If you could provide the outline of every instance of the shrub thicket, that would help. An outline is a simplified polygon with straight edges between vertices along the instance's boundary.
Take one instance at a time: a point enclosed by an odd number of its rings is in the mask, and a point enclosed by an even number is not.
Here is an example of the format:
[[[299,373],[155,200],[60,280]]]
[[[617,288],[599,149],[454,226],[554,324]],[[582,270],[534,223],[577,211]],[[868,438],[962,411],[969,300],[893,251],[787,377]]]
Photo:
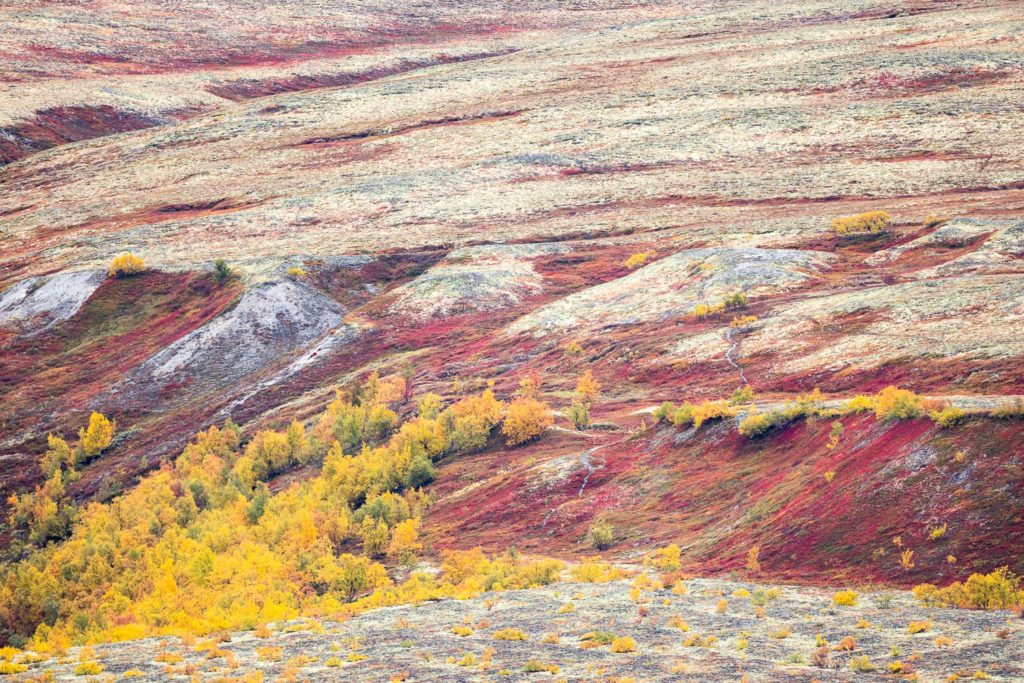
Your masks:
[[[144,260],[128,252],[124,252],[113,259],[109,265],[108,270],[108,275],[114,277],[130,277],[145,272],[146,268]]]
[[[878,234],[889,228],[892,222],[890,215],[884,211],[871,211],[853,215],[834,218],[832,224],[833,231],[838,235]]]
[[[419,521],[428,499],[413,486],[433,477],[432,461],[468,442],[475,447],[499,422],[503,405],[488,390],[440,410],[435,418],[415,417],[402,424],[380,445],[367,440],[364,423],[360,440],[347,449],[335,435],[348,436],[350,426],[340,415],[368,419],[349,398],[338,397],[309,433],[297,422],[283,432],[261,430],[243,447],[238,426],[213,427],[197,435],[172,464],[147,475],[131,490],[105,504],[94,503],[75,515],[73,506],[61,507],[64,477],[72,472],[68,444],[54,440],[46,465],[53,473],[40,495],[26,494],[13,505],[16,522],[26,521],[41,549],[28,552],[23,560],[0,567],[0,638],[29,638],[28,644],[41,652],[77,644],[161,635],[248,629],[297,617],[352,613],[367,608],[503,588],[518,588],[554,582],[563,565],[554,561],[524,562],[514,558],[487,559],[480,551],[449,555],[439,577],[415,573],[397,586],[371,557],[383,554],[406,563],[420,550]],[[265,480],[275,472],[303,462],[322,462],[319,474],[271,494]],[[372,396],[365,386],[352,395]]]
[[[923,605],[933,607],[953,607],[984,610],[1007,609],[1024,604],[1024,593],[1021,589],[1021,578],[1017,576],[1006,567],[1002,567],[988,574],[973,574],[964,582],[955,582],[945,588],[939,588],[931,584],[921,584],[915,587],[913,591],[915,596]]]

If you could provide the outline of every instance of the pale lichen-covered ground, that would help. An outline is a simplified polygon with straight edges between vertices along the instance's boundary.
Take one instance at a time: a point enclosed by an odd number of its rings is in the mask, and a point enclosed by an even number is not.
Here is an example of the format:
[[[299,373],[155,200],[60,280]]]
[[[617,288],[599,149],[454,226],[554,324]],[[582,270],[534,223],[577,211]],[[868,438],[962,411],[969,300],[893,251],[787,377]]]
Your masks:
[[[565,253],[571,250],[567,245],[553,244],[493,245],[460,248],[452,251],[440,262],[410,282],[395,289],[390,294],[396,299],[389,308],[391,312],[406,315],[413,319],[443,318],[471,312],[490,311],[513,307],[525,297],[543,290],[543,278],[534,268],[532,262],[537,256]]]
[[[505,53],[539,41],[555,39],[563,31],[610,24],[631,17],[630,9],[610,7],[599,0],[581,0],[552,7],[546,3],[481,0],[453,3],[394,3],[375,0],[352,0],[341,3],[310,0],[282,2],[209,2],[198,8],[186,2],[141,0],[128,6],[104,2],[61,4],[11,2],[0,9],[4,30],[0,35],[0,48],[5,58],[0,67],[0,149],[0,163],[5,162],[3,152],[31,153],[55,142],[52,133],[80,134],[99,118],[102,124],[87,137],[103,134],[102,128],[160,125],[269,93],[357,83],[436,64]],[[656,17],[658,2],[639,4]]]
[[[715,579],[687,580],[687,593],[681,596],[667,589],[647,589],[634,601],[629,580],[600,584],[565,582],[541,588],[484,594],[471,600],[447,600],[370,611],[347,621],[312,625],[295,622],[262,639],[251,632],[230,634],[212,655],[201,639],[185,646],[178,638],[153,638],[141,641],[97,646],[93,658],[115,677],[135,669],[142,681],[163,681],[175,675],[210,680],[261,671],[267,681],[291,676],[291,680],[384,681],[622,681],[751,681],[870,681],[896,678],[888,667],[900,661],[904,676],[914,671],[921,682],[944,681],[953,673],[965,679],[983,675],[994,681],[1024,681],[1024,622],[1008,611],[985,612],[921,608],[906,591],[862,593],[855,607],[836,607],[830,590],[782,585],[779,598],[764,603],[765,617],[758,617],[748,591],[756,602],[759,584]],[[613,653],[610,646],[584,647],[583,635],[596,631],[634,639],[635,652]],[[61,660],[44,662],[35,668],[53,673],[55,680],[81,680],[72,674],[81,652],[75,649]],[[824,668],[811,663],[820,635],[831,648]],[[867,657],[876,670],[855,673],[849,666],[855,657]],[[529,661],[558,666],[558,674],[524,670]],[[519,629],[526,640],[500,640],[494,634],[503,629]],[[926,631],[911,634],[909,624],[927,621]],[[837,649],[847,636],[854,641],[852,650]],[[455,634],[452,627],[468,627],[468,635]]]
[[[1021,144],[1014,132],[1022,110],[1021,18],[1015,2],[931,3],[911,12],[892,2],[820,0],[756,5],[745,3],[680,5],[675,16],[611,15],[605,30],[579,30],[499,56],[424,68],[356,86],[318,89],[244,102],[185,122],[82,142],[28,157],[2,170],[5,282],[52,269],[101,265],[120,249],[131,249],[158,267],[179,267],[209,262],[213,257],[278,260],[293,254],[326,255],[484,240],[537,239],[576,233],[657,231],[715,245],[789,245],[827,231],[826,215],[857,207],[890,209],[899,220],[957,207],[957,214],[1007,213],[1020,204]]]
[[[627,276],[579,292],[542,307],[515,321],[508,332],[542,334],[546,332],[572,330],[577,333],[582,329],[593,330],[616,325],[626,325],[678,318],[691,313],[697,305],[717,305],[736,293],[754,296],[778,293],[795,287],[820,274],[833,261],[827,253],[784,249],[736,248],[680,250]]]
[[[818,368],[836,371],[846,368],[873,368],[887,359],[923,357],[946,358],[967,356],[973,358],[1017,356],[1024,352],[1024,291],[1020,274],[984,276],[977,275],[866,288],[790,303],[748,327],[743,337],[742,350],[743,355],[779,353],[781,370],[795,372]],[[688,337],[675,345],[672,357],[694,361],[710,359],[722,355],[730,342],[717,331]],[[840,340],[826,348],[820,348],[820,334],[832,326],[839,327],[850,315],[873,318],[844,333]],[[969,324],[970,320],[982,320],[984,324]],[[787,340],[781,349],[779,339]]]
[[[181,98],[213,96],[188,79],[230,78],[224,72],[257,68],[248,81],[288,77],[319,60],[356,60],[383,71],[365,82],[308,81],[294,92],[256,91],[188,120],[62,145],[0,168],[0,326],[23,331],[73,317],[95,288],[95,277],[117,251],[132,250],[155,269],[206,270],[216,258],[226,258],[249,291],[234,308],[120,368],[134,387],[121,397],[172,384],[190,397],[235,383],[269,386],[346,354],[364,330],[439,324],[464,314],[517,314],[503,323],[502,345],[521,333],[559,345],[565,338],[632,329],[650,346],[632,363],[651,370],[725,359],[732,368],[769,363],[773,374],[856,372],[927,358],[1003,362],[1021,355],[1024,149],[1015,133],[1024,100],[1021,17],[1014,2],[896,3],[879,0],[816,0],[809,2],[640,4],[630,10],[589,1],[552,9],[543,3],[386,6],[372,2],[251,6],[237,23],[220,21],[239,8],[213,5],[201,14],[145,3],[121,12],[106,6],[63,8],[59,30],[40,35],[56,8],[26,7],[0,41],[12,55],[7,94],[31,103],[33,91],[86,106],[124,95],[155,116],[171,108],[149,80],[184,78],[169,86]],[[299,285],[284,278],[284,266],[316,265],[321,272],[378,267],[382,253],[431,250],[437,258],[412,276],[366,282],[369,312],[330,302],[323,280],[303,284],[301,297],[264,297]],[[887,209],[896,221],[889,235],[837,257],[830,218],[867,209]],[[692,309],[738,292],[747,294],[759,320],[735,330],[691,326]],[[650,252],[654,262],[631,273],[616,269],[630,252]],[[277,28],[276,41],[254,43],[251,36],[267,25]],[[421,50],[461,45],[428,65]],[[586,259],[601,250],[612,253],[599,268]],[[676,331],[654,339],[650,327],[664,323]],[[938,221],[926,235],[921,227],[931,213]],[[400,72],[386,73],[396,59],[407,62]],[[195,49],[168,53],[178,41]],[[28,279],[59,272],[51,281]]]

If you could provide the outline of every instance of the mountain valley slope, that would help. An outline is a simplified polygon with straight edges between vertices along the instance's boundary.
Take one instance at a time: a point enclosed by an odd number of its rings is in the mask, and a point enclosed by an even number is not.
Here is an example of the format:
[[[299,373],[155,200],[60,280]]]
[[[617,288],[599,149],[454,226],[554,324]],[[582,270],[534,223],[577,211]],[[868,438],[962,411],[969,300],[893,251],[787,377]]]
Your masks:
[[[943,585],[1004,566],[1024,574],[1024,419],[1024,141],[1024,19],[1012,1],[785,0],[780,2],[576,3],[557,12],[546,3],[293,3],[258,3],[244,10],[218,2],[188,17],[176,3],[143,3],[118,11],[100,2],[60,10],[62,33],[39,37],[58,10],[44,5],[13,18],[0,48],[11,56],[0,103],[0,407],[0,541],[6,559],[23,551],[24,532],[8,522],[9,498],[44,482],[38,466],[50,433],[73,437],[95,410],[117,420],[117,436],[66,490],[80,504],[111,500],[175,458],[198,431],[232,420],[246,436],[314,419],[332,399],[371,374],[405,377],[406,394],[394,409],[405,420],[428,391],[451,403],[489,387],[506,401],[533,375],[556,420],[542,438],[513,448],[494,433],[479,452],[438,457],[422,531],[429,567],[444,551],[473,549],[579,560],[595,553],[589,531],[599,521],[615,526],[616,541],[603,555],[631,566],[659,547],[677,543],[688,575],[743,576],[752,547],[762,553],[757,581],[820,586]],[[827,413],[892,384],[915,391],[936,411],[952,405],[964,414],[947,426],[927,416],[889,422],[870,413]],[[651,415],[658,404],[723,400],[747,385],[754,393],[735,413],[702,426],[674,425]],[[826,410],[751,439],[739,433],[744,417],[781,411],[817,388]],[[1023,674],[991,666],[1024,637],[1018,625],[1010,635],[956,651],[1004,681]],[[575,430],[569,416],[574,384],[588,370],[602,386],[587,430]],[[679,680],[736,680],[749,670],[712,652]],[[892,225],[877,234],[837,235],[833,218],[885,210]],[[112,257],[126,250],[145,259],[147,272],[127,279],[105,276]],[[478,680],[436,661],[410,680]],[[275,493],[316,475],[306,463],[268,481]],[[751,676],[780,677],[772,637],[760,632],[768,652]],[[595,602],[595,625],[629,589],[621,582]],[[553,653],[572,677],[600,665]],[[805,597],[787,594],[790,626],[800,623]],[[964,629],[996,629],[997,615],[958,616],[978,622]],[[669,681],[669,654],[642,663]],[[531,589],[521,596],[536,626],[542,607]],[[492,620],[482,597],[457,608]],[[928,676],[958,668],[929,654]],[[224,258],[234,274],[218,279],[214,260]],[[740,294],[736,308],[701,314]],[[871,646],[878,653],[894,644],[888,632]],[[575,615],[564,630],[592,630]],[[521,668],[527,650],[502,656]]]

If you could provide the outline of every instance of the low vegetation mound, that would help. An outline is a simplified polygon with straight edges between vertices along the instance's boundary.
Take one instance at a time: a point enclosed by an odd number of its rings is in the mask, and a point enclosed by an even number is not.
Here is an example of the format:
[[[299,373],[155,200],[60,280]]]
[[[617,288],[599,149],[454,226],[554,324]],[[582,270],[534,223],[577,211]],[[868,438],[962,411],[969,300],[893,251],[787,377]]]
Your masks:
[[[832,220],[833,231],[838,235],[851,235],[878,234],[888,229],[892,223],[890,215],[884,211],[871,211],[854,215],[838,217]]]
[[[129,252],[124,252],[113,259],[108,268],[108,275],[115,277],[128,277],[140,274],[146,271],[146,265],[142,259]]]

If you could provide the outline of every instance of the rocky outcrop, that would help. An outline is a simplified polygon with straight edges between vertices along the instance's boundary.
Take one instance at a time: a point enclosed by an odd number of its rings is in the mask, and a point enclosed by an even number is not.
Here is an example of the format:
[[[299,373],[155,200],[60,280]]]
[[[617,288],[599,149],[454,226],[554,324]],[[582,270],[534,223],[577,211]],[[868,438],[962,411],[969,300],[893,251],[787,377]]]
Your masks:
[[[524,297],[541,292],[543,277],[533,268],[532,259],[538,256],[568,252],[569,246],[561,244],[529,244],[525,245],[491,245],[456,249],[422,275],[394,290],[395,301],[389,308],[390,312],[421,320],[475,312],[492,311],[514,307]]]
[[[311,287],[291,279],[257,285],[243,294],[234,307],[159,352],[130,374],[121,390],[131,395],[141,392],[149,393],[171,385],[188,386],[190,395],[227,386],[303,349],[340,324],[345,311],[338,303]]]
[[[732,294],[741,293],[751,296],[782,291],[801,285],[827,268],[832,259],[828,253],[782,249],[733,248],[707,248],[681,251],[664,258],[629,275],[579,292],[547,305],[519,319],[508,328],[508,332],[534,334],[635,324],[680,317],[690,313],[699,304],[716,305]]]
[[[1024,220],[993,220],[966,218],[956,218],[924,236],[882,251],[869,257],[866,263],[877,266],[897,266],[901,260],[922,251],[950,252],[950,257],[938,264],[915,272],[910,277],[921,279],[955,275],[1024,272]]]
[[[63,272],[50,276],[28,278],[11,286],[0,294],[0,327],[12,328],[23,334],[30,335],[39,333],[73,316],[104,280],[106,273],[97,270]]]
[[[777,372],[836,372],[846,369],[871,369],[889,361],[908,362],[958,358],[966,359],[1011,358],[1024,354],[1024,275],[975,275],[934,280],[920,280],[884,286],[871,286],[851,291],[790,302],[771,311],[748,327],[741,346],[742,356],[773,356]],[[709,360],[723,355],[729,343],[718,329],[679,340],[661,362]]]

